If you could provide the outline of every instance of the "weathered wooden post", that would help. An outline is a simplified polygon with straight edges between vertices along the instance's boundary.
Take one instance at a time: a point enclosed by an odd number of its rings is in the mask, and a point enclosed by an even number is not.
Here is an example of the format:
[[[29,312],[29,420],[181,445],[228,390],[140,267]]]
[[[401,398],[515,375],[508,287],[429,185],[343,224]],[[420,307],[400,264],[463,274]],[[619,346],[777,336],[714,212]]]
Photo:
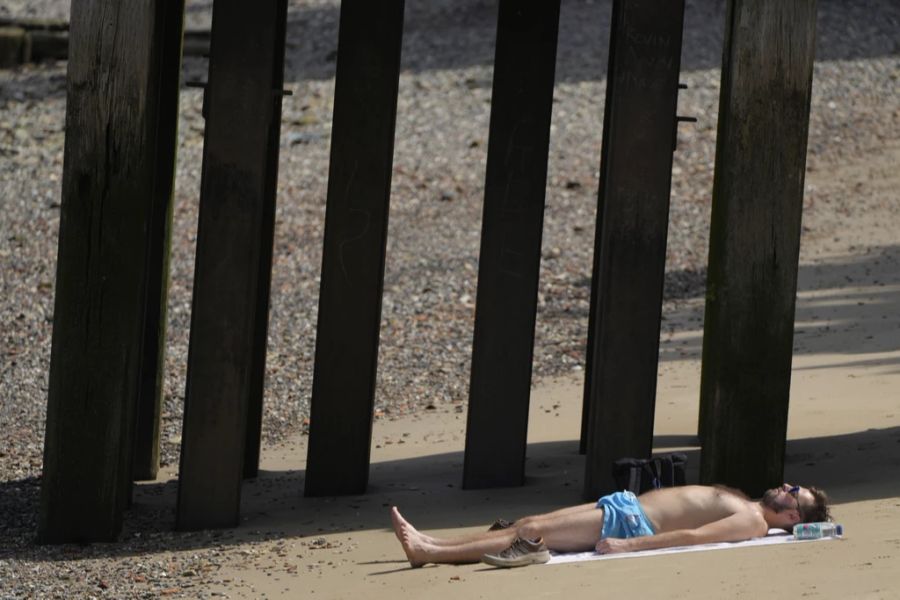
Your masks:
[[[523,484],[541,245],[551,115],[560,5],[559,0],[532,2],[501,0],[499,5],[484,202],[463,484],[466,489]]]
[[[585,497],[592,498],[613,490],[612,461],[624,456],[648,457],[652,450],[659,340],[673,150],[685,0],[614,0],[603,136],[587,356],[582,439],[586,442]]]
[[[113,0],[86,0],[72,4],[68,71],[66,134],[53,334],[38,539],[45,543],[111,541],[118,535],[131,484],[135,411],[146,353],[156,351],[142,344],[146,313],[159,310],[161,291],[149,282],[161,276],[150,257],[164,230],[157,219],[165,212],[171,191],[174,150],[172,112],[179,71],[171,59],[180,47],[183,2],[135,1],[124,11]]]
[[[368,479],[390,190],[404,4],[403,0],[343,0],[341,5],[331,149],[311,410],[305,494],[311,496],[359,493],[365,491]]]
[[[731,0],[728,6],[722,74],[708,272],[701,385],[700,433],[702,446],[701,480],[735,486],[754,496],[782,481],[790,386],[794,317],[805,168],[815,42],[816,0]]]
[[[155,480],[159,466],[159,442],[165,356],[166,316],[169,275],[169,256],[172,220],[172,199],[175,175],[180,76],[183,35],[184,1],[160,3],[162,25],[157,28],[159,59],[158,109],[156,119],[156,140],[159,156],[155,164],[156,172],[152,181],[153,204],[148,233],[149,242],[146,272],[146,294],[148,299],[143,324],[143,346],[137,407],[134,449],[133,476],[134,480]]]
[[[290,95],[289,90],[282,90],[284,83],[284,49],[286,37],[286,9],[279,8],[278,19],[274,24],[274,39],[275,49],[272,57],[271,80],[264,83],[273,89],[273,104],[268,145],[265,154],[266,163],[263,168],[262,219],[258,248],[259,256],[255,323],[250,376],[250,392],[248,404],[244,466],[244,478],[250,478],[258,476],[260,455],[268,329],[268,324],[274,237],[282,103],[282,95]]]
[[[183,530],[237,525],[251,398],[261,393],[266,317],[270,268],[275,187],[280,126],[286,15],[286,0],[251,5],[234,0],[217,0],[214,6],[206,103],[207,110],[184,425],[178,494],[177,527]]]

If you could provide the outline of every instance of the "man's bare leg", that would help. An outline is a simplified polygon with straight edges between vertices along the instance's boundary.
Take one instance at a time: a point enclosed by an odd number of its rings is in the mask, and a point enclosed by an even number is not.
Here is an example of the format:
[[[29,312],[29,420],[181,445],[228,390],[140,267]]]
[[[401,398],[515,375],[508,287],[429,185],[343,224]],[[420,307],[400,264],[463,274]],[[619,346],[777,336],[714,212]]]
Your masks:
[[[412,566],[417,567],[427,563],[463,563],[479,561],[484,554],[494,554],[508,547],[516,537],[532,539],[542,538],[549,549],[559,551],[590,551],[599,539],[603,521],[603,509],[567,511],[557,515],[550,514],[522,519],[512,528],[449,540],[437,538],[420,533],[400,515],[395,506],[391,512],[394,529]]]
[[[401,534],[402,526],[407,526],[415,530],[420,541],[437,546],[456,546],[471,542],[480,541],[497,537],[501,537],[505,539],[509,537],[510,532],[515,531],[515,527],[500,530],[488,531],[482,530],[475,533],[460,535],[449,538],[443,538],[430,535],[417,530],[402,517],[396,507],[392,507],[392,520],[397,539],[402,541]]]
[[[438,546],[455,546],[470,542],[479,541],[493,537],[504,530],[486,532],[484,531],[448,538],[442,538],[429,535],[422,532],[418,532],[422,540],[430,544]],[[596,511],[596,503],[588,503],[584,504],[568,507],[550,512],[521,518],[514,522],[511,529],[515,529],[519,525],[534,521],[545,521],[556,518],[585,512]],[[399,532],[396,536],[400,539]]]
[[[514,528],[484,533],[471,539],[464,539],[452,545],[439,545],[440,542],[446,542],[451,540],[442,540],[421,533],[402,517],[396,507],[392,507],[391,516],[394,529],[412,567],[416,568],[428,563],[445,563],[456,564],[478,562],[484,554],[500,552],[513,542],[517,534]]]
[[[532,518],[552,518],[596,510],[597,506],[597,502],[588,502],[590,503],[581,504],[556,510],[554,511],[533,516]]]
[[[593,550],[601,534],[604,517],[604,510],[593,505],[590,510],[566,510],[539,516],[526,518],[517,522],[516,527],[518,537],[530,539],[542,538],[546,546],[551,550],[559,552],[576,552]]]

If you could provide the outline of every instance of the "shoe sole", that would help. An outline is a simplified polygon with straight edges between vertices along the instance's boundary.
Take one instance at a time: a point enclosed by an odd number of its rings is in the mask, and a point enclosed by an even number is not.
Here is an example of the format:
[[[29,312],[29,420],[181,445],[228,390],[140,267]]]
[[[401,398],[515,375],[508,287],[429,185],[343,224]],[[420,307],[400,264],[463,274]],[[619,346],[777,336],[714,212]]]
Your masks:
[[[482,562],[493,566],[506,568],[526,566],[534,564],[542,564],[548,562],[551,558],[549,550],[544,550],[519,556],[515,558],[504,558],[497,555],[483,555]]]

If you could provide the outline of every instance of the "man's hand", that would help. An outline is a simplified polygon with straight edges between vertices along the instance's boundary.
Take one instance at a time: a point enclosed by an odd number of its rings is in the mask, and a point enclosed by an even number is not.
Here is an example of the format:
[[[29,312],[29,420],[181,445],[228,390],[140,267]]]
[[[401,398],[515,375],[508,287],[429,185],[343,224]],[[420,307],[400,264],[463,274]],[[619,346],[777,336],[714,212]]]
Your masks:
[[[629,551],[627,539],[613,538],[604,538],[597,542],[595,549],[598,554],[609,554],[625,552]]]

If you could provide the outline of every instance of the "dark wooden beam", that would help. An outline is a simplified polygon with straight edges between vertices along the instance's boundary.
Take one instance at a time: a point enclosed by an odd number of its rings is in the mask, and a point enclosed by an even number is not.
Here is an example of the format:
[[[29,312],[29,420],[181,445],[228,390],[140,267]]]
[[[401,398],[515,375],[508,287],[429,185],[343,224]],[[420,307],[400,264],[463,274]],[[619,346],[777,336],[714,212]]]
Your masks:
[[[731,0],[728,7],[723,61],[711,227],[701,384],[701,481],[728,484],[755,496],[782,481],[790,386],[794,318],[811,90],[815,46],[816,0]]]
[[[265,154],[264,185],[262,196],[262,223],[258,246],[259,259],[255,323],[250,378],[250,393],[248,405],[244,467],[244,478],[257,477],[259,468],[268,329],[268,322],[273,251],[282,103],[282,90],[284,83],[284,48],[286,37],[286,17],[282,18],[284,11],[280,11],[274,30],[275,47],[269,85],[275,92],[270,127],[269,144]]]
[[[251,5],[235,0],[217,0],[214,6],[206,103],[207,110],[184,423],[176,526],[183,530],[237,525],[238,521],[250,398],[261,390],[263,342],[269,273],[262,273],[270,264],[271,229],[281,108],[286,0]]]
[[[673,151],[685,0],[614,0],[613,7],[603,138],[585,385],[586,472],[584,494],[589,499],[614,490],[612,462],[621,457],[649,457],[652,447],[661,313]]]
[[[172,200],[175,172],[182,41],[183,36],[184,2],[157,2],[157,17],[161,25],[157,29],[158,38],[155,42],[160,49],[158,71],[158,104],[156,122],[156,146],[158,150],[152,191],[153,203],[148,234],[149,240],[146,274],[146,293],[148,298],[143,325],[143,347],[137,408],[133,470],[133,480],[155,480],[159,466],[159,443],[165,355],[166,315],[169,274],[169,254],[172,220]]]
[[[314,371],[305,494],[309,496],[362,493],[368,479],[390,191],[404,5],[403,0],[345,0],[341,3],[330,164]]]
[[[87,0],[71,6],[71,52],[68,67],[66,133],[53,333],[38,539],[45,543],[112,541],[118,536],[131,485],[135,413],[145,349],[143,342],[145,315],[160,298],[160,293],[148,291],[151,248],[159,240],[150,239],[156,216],[167,201],[172,179],[159,180],[165,162],[172,158],[172,139],[168,132],[173,99],[172,78],[178,79],[168,59],[180,42],[175,31],[184,3],[133,2],[126,11],[113,0]]]
[[[499,6],[478,282],[463,485],[466,489],[523,484],[545,192],[560,5],[559,0],[536,2],[501,0]]]

